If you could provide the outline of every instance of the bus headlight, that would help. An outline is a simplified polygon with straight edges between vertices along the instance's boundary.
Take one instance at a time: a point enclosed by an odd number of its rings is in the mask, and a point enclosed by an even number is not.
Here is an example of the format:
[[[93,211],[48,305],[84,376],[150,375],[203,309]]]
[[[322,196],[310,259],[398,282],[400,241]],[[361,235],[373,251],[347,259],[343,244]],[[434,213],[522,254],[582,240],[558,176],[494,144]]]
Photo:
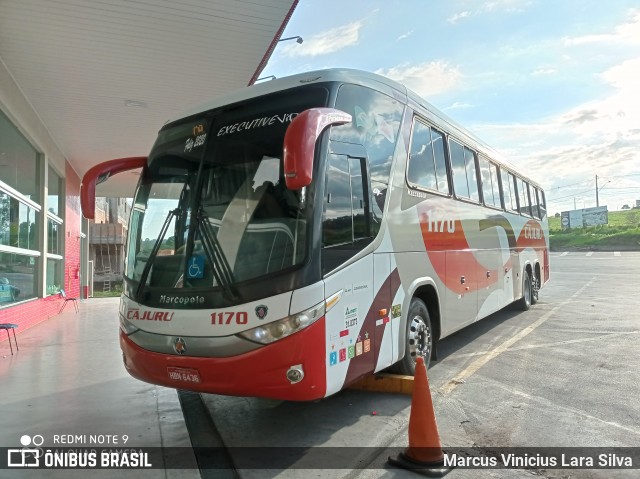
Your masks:
[[[325,314],[325,303],[324,301],[309,309],[283,319],[237,334],[240,336],[251,341],[263,344],[268,344],[288,336],[301,330],[311,325]]]
[[[127,335],[129,335],[139,330],[139,329],[130,322],[125,319],[123,315],[119,315],[120,321],[120,327],[123,332]]]

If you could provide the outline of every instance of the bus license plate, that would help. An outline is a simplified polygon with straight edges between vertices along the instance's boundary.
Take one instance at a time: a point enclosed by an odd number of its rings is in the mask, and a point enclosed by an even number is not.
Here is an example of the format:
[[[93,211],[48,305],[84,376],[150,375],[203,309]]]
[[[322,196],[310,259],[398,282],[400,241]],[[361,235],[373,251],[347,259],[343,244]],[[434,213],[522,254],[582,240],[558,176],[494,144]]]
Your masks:
[[[169,379],[176,381],[184,382],[189,383],[200,383],[201,381],[200,376],[198,371],[194,369],[173,367],[168,367],[167,370]]]

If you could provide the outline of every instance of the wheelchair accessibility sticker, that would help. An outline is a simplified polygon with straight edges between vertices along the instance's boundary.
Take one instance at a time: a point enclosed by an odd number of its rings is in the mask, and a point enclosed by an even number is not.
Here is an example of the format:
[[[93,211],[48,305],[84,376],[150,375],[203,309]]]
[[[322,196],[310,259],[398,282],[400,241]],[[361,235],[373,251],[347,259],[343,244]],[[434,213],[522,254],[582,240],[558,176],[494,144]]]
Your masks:
[[[187,274],[187,278],[192,279],[198,279],[203,278],[204,270],[204,256],[192,256],[189,260]]]

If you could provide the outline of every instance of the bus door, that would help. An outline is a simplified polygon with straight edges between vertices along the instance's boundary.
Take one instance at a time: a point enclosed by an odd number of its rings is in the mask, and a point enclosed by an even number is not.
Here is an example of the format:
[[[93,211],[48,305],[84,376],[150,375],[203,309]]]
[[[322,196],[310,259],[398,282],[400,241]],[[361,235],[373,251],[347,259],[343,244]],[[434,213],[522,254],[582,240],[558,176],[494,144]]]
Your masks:
[[[373,311],[377,283],[374,279],[374,256],[371,252],[353,261],[372,241],[370,219],[370,197],[366,158],[351,157],[345,154],[330,153],[327,160],[326,188],[324,198],[322,268],[325,279],[325,297],[330,298],[334,294],[342,290],[340,301],[326,314],[327,374],[327,395],[339,390],[346,384],[375,369],[377,355],[376,342],[378,311]],[[388,275],[388,258],[386,266],[379,266]]]

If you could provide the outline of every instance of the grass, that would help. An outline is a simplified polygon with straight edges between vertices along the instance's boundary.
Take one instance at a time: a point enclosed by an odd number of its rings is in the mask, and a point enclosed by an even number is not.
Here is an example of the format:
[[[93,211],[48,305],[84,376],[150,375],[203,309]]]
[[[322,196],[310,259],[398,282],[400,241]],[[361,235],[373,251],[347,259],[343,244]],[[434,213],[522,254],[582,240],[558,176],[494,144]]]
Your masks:
[[[122,283],[120,282],[121,283],[116,283],[113,287],[111,291],[107,292],[103,291],[98,291],[94,290],[93,295],[92,297],[96,298],[115,297],[119,297],[122,293]]]
[[[117,291],[113,290],[109,292],[99,291],[95,291],[95,289],[92,297],[95,298],[115,297],[119,297],[122,293],[122,291]]]
[[[550,237],[551,250],[585,249],[598,250],[613,250],[617,249],[630,250],[640,250],[640,209],[609,212],[607,225],[573,229],[561,229],[560,217],[553,217],[549,219]]]

